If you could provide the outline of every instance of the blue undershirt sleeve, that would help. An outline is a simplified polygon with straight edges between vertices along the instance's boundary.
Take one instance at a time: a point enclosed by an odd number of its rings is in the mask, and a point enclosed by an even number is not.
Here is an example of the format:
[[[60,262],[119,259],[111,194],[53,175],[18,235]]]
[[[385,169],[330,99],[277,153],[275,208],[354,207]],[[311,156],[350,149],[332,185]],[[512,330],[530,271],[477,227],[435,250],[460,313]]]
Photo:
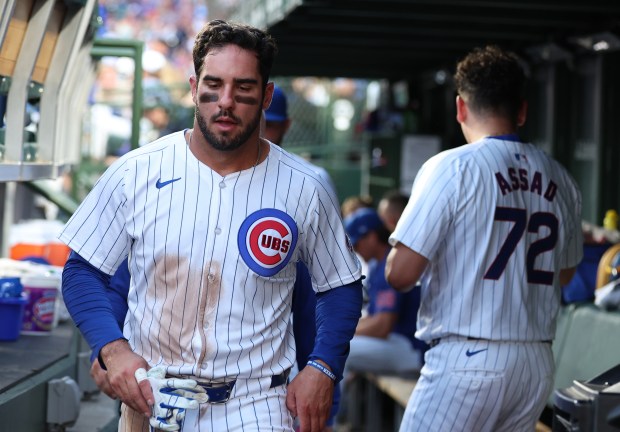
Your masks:
[[[308,360],[321,360],[328,364],[335,376],[337,382],[341,381],[345,362],[349,352],[349,343],[353,336],[361,314],[362,302],[362,284],[361,280],[317,294],[316,319],[317,333],[314,348]]]
[[[93,351],[92,358],[97,357],[101,348],[112,341],[124,338],[106,291],[110,281],[110,276],[93,266],[78,254],[72,251],[64,267],[62,275],[62,292],[64,300],[71,317]]]
[[[128,259],[126,257],[110,280],[107,289],[107,295],[110,300],[113,312],[116,318],[119,328],[123,328],[125,319],[128,309],[128,295],[130,284],[130,275],[128,267]]]

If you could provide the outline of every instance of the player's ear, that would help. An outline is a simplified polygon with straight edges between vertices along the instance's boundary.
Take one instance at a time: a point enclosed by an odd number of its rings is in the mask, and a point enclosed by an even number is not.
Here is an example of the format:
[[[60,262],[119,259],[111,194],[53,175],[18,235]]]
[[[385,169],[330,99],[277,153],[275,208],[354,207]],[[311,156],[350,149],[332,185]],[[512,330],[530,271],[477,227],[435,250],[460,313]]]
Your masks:
[[[197,77],[194,74],[190,75],[189,80],[193,102],[196,104],[197,98]]]
[[[457,121],[462,124],[466,121],[467,117],[467,106],[463,98],[459,95],[457,95],[456,98],[456,108],[457,112],[456,117]]]
[[[527,116],[527,111],[528,105],[526,100],[522,101],[521,106],[520,106],[517,118],[517,126],[521,127],[522,126],[523,126],[526,120]]]
[[[268,82],[266,87],[262,106],[263,110],[267,110],[269,107],[271,103],[274,90],[274,83],[272,82]]]

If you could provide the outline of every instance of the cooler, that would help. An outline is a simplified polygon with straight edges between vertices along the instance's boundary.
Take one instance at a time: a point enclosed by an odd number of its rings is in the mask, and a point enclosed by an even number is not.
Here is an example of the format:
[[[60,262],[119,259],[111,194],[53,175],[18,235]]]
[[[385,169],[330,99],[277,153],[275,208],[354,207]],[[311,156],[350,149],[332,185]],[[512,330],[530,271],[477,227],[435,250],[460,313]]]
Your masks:
[[[12,226],[10,232],[10,242],[9,258],[16,260],[39,259],[48,264],[63,267],[71,250],[64,244],[60,242],[57,238],[63,227],[61,222],[53,220],[28,220]]]

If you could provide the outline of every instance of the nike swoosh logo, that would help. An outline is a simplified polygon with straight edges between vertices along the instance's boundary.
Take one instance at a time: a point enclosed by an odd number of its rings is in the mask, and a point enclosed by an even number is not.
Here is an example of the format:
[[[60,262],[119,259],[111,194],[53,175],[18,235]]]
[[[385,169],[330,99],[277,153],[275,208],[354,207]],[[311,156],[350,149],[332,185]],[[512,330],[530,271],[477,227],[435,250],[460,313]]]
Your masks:
[[[475,350],[477,351],[470,351],[469,348],[466,352],[466,356],[470,357],[484,351],[488,350],[488,348],[484,348],[486,349]]]
[[[173,179],[166,181],[162,182],[160,177],[156,183],[156,187],[159,189],[166,186],[167,185],[177,181],[181,179],[180,176],[179,178]]]

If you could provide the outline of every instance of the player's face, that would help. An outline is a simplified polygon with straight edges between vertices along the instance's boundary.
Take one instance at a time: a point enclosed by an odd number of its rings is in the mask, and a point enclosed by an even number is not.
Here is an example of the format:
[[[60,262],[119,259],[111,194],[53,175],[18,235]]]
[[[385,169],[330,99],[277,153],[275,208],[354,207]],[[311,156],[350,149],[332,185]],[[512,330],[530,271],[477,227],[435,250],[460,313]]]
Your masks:
[[[286,122],[280,122],[266,121],[265,128],[263,133],[263,137],[272,142],[278,145],[280,145],[286,132]]]
[[[359,238],[354,246],[354,250],[367,262],[372,258],[372,238],[371,233],[367,233]]]
[[[193,99],[196,107],[196,122],[202,134],[213,148],[224,151],[233,151],[249,141],[255,143],[258,137],[261,114],[265,104],[265,95],[262,88],[262,81],[259,71],[258,60],[253,52],[242,49],[235,45],[228,45],[220,49],[212,50],[206,55],[199,79],[192,77],[190,81]]]

